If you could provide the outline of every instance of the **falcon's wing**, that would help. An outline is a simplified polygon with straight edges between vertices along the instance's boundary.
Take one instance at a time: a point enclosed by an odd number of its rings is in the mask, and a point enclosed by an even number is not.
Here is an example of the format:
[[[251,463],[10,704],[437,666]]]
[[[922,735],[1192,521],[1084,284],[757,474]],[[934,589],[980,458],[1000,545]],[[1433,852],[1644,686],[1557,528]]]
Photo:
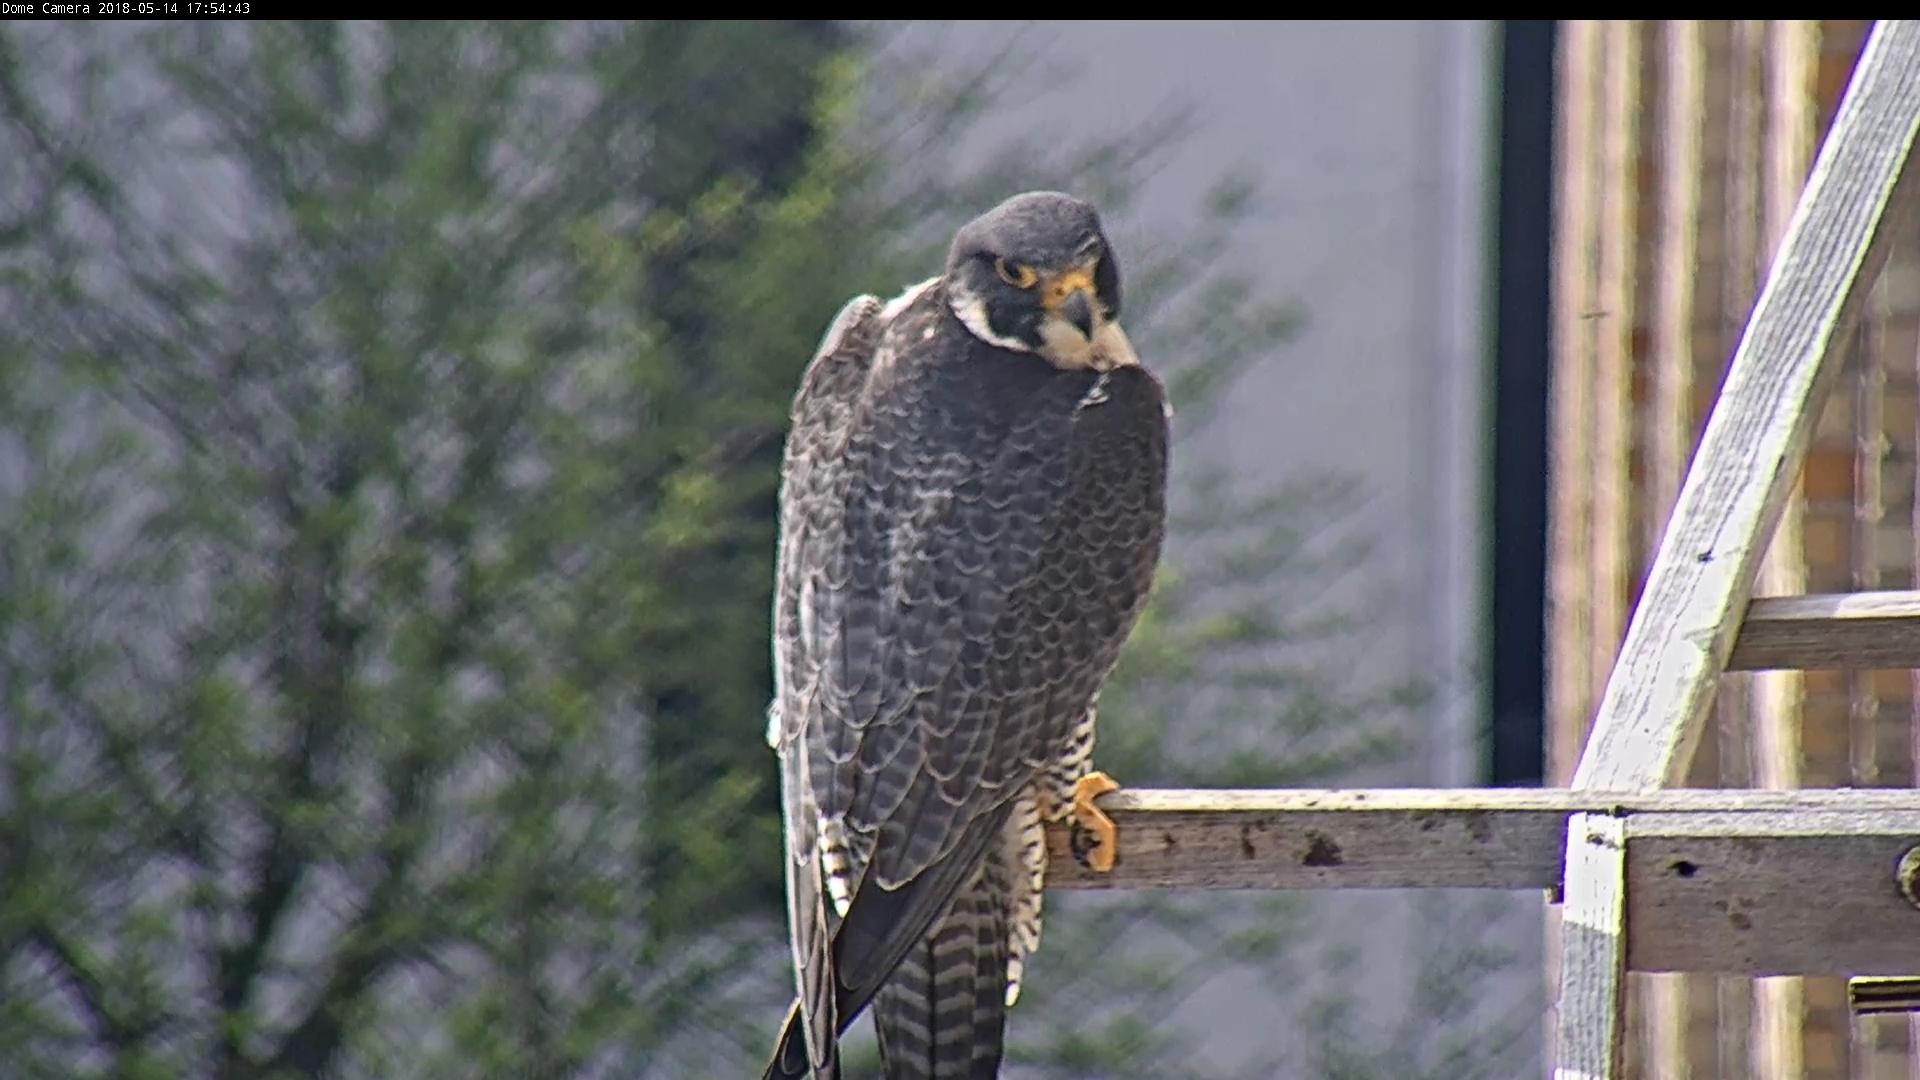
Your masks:
[[[837,1075],[836,1014],[828,956],[830,931],[822,889],[817,804],[811,791],[807,740],[791,737],[803,728],[815,681],[802,633],[811,632],[811,617],[803,628],[801,613],[811,562],[818,557],[823,535],[837,534],[835,502],[845,486],[835,482],[836,464],[844,450],[849,414],[863,387],[882,320],[880,299],[864,294],[846,303],[829,328],[806,371],[792,408],[783,469],[780,536],[774,606],[774,649],[775,697],[768,739],[780,752],[790,938],[799,997],[786,1025],[790,1033],[805,1032],[804,1042],[783,1037],[769,1076]]]

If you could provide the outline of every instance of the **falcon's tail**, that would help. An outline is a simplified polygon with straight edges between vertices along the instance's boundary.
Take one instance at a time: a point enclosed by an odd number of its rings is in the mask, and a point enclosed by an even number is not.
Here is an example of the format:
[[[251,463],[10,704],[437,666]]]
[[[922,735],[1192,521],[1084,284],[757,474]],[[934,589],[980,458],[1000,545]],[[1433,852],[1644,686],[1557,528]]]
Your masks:
[[[958,893],[950,910],[907,955],[873,1000],[874,1018],[887,1080],[997,1080],[1003,1052],[1012,898],[1010,869],[1000,851],[993,851],[968,887]]]
[[[977,950],[997,956],[999,988],[992,997],[995,1018],[1002,1010],[1013,880],[1003,838],[1014,805],[1008,801],[971,820],[951,851],[897,889],[889,890],[864,877],[831,940],[833,992],[829,1003],[812,1010],[824,1033],[843,1034],[870,1002],[877,1002],[890,978],[903,973],[899,1000],[910,1008],[918,995],[934,1002],[933,992],[950,989],[947,975],[921,977],[917,971],[939,974],[957,927],[966,927]],[[801,1013],[796,1001],[785,1022],[763,1080],[798,1080],[806,1076],[807,1055]],[[995,1076],[999,1054],[998,1020],[993,1027],[991,1068],[982,1073],[917,1072],[888,1071],[887,1080],[925,1076]],[[833,1039],[823,1033],[816,1041],[829,1047],[827,1059],[811,1080],[837,1080],[840,1067]],[[826,972],[828,966],[809,962],[805,970]],[[935,1035],[939,1030],[921,1022],[920,1027]],[[893,1045],[904,1049],[909,1044],[896,1038]],[[938,917],[943,905],[948,909],[945,921]],[[879,1019],[883,1037],[890,1025]]]

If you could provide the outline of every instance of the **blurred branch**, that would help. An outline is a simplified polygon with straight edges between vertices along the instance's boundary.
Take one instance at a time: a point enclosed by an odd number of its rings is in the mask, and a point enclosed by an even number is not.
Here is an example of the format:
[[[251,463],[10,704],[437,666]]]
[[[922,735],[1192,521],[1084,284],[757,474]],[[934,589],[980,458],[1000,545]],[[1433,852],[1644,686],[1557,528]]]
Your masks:
[[[103,977],[78,944],[69,940],[43,922],[28,932],[27,939],[48,954],[56,964],[56,976],[79,1006],[99,1036],[117,1055],[125,1053],[149,1032],[153,1026],[135,1024],[118,1015],[109,1002],[110,992]]]
[[[275,640],[269,668],[280,693],[297,704],[295,744],[280,777],[286,797],[268,817],[268,838],[254,866],[252,887],[244,905],[248,934],[237,946],[219,950],[218,1001],[229,1018],[242,1014],[291,901],[311,866],[312,850],[295,816],[323,793],[322,775],[334,772],[333,757],[340,738],[352,725],[347,689],[361,632],[340,608],[343,553],[339,537],[329,534],[320,542],[307,567],[289,567],[282,578],[272,621]],[[349,456],[328,480],[334,501],[346,498],[358,484],[358,471]],[[217,1053],[225,1068],[242,1059],[239,1024],[224,1024]],[[297,537],[305,522],[290,522]]]
[[[110,722],[99,709],[73,692],[56,691],[66,717],[79,729],[89,732],[99,741],[106,763],[112,767],[114,781],[131,795],[137,814],[132,825],[154,837],[161,849],[175,855],[204,872],[208,867],[206,826],[186,809],[169,805],[141,765],[139,742]]]
[[[421,850],[425,830],[414,826],[391,830],[399,838],[383,860],[385,872],[354,924],[340,933],[335,941],[333,970],[309,1004],[302,1018],[293,1024],[263,1067],[268,1076],[289,1068],[310,1076],[324,1075],[340,1051],[345,1027],[383,972],[425,951],[439,933],[395,934],[394,918],[408,900],[411,869]],[[422,769],[402,791],[408,802],[395,810],[395,820],[410,822],[421,795]]]

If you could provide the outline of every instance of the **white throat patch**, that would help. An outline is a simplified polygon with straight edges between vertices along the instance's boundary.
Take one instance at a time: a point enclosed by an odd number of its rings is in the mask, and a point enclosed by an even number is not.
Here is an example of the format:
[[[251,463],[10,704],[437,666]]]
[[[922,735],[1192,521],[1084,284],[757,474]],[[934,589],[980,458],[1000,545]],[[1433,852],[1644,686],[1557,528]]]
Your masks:
[[[1139,363],[1126,334],[1117,321],[1102,322],[1090,340],[1063,319],[1050,316],[1040,324],[1042,343],[1038,350],[1023,341],[996,333],[991,326],[983,298],[955,283],[948,286],[948,301],[955,314],[973,336],[984,342],[1013,351],[1038,355],[1056,367],[1064,369],[1090,369],[1103,372]]]
[[[1059,319],[1049,319],[1041,324],[1043,346],[1039,354],[1057,367],[1069,369],[1090,369],[1104,373],[1120,367],[1138,364],[1138,359],[1125,332],[1117,321],[1106,322],[1097,327],[1091,340],[1081,336],[1077,329]]]

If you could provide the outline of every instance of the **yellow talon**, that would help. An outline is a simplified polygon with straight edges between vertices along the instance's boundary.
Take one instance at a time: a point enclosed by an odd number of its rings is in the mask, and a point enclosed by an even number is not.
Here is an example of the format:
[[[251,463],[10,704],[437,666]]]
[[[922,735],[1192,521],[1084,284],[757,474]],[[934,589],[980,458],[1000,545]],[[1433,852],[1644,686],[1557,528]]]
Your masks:
[[[1117,829],[1110,817],[1094,805],[1094,800],[1103,795],[1118,790],[1120,785],[1105,773],[1095,771],[1076,781],[1073,794],[1073,817],[1072,846],[1077,860],[1097,872],[1104,873],[1112,870],[1117,856]],[[1083,829],[1093,834],[1090,842],[1084,838]]]

